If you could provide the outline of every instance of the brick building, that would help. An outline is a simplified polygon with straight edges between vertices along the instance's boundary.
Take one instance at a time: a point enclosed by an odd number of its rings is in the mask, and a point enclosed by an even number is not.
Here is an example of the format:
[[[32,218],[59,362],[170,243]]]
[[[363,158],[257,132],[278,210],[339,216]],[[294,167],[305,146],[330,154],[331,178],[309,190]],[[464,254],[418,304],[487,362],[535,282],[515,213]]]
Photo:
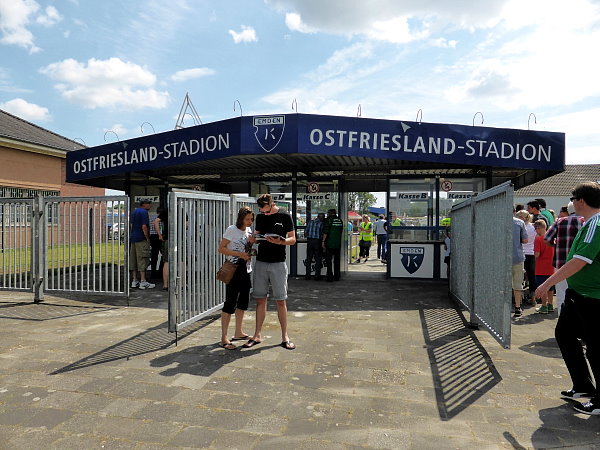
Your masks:
[[[45,195],[68,196],[103,196],[106,191],[102,188],[91,187],[66,182],[66,155],[69,151],[83,149],[83,145],[0,110],[0,197],[7,198],[28,198],[35,197],[39,192]]]

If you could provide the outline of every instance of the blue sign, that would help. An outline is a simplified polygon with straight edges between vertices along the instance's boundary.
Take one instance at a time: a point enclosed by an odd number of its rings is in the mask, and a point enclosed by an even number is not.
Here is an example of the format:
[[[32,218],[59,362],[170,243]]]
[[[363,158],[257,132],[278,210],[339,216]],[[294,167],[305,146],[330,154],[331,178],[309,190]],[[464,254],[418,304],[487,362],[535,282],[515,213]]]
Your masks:
[[[153,169],[239,155],[281,153],[318,154],[432,162],[445,164],[466,165],[559,171],[564,169],[565,133],[444,124],[299,114],[282,114],[278,115],[240,117],[136,138],[67,153],[67,181],[71,182],[122,173]]]

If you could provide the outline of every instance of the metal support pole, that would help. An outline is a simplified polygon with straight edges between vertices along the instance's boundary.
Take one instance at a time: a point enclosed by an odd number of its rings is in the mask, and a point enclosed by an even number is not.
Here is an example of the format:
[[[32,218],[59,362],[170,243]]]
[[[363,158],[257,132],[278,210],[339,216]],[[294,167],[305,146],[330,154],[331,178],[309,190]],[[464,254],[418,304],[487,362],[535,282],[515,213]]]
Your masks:
[[[43,198],[40,194],[33,202],[32,219],[32,272],[32,276],[34,292],[34,302],[39,303],[43,301],[44,293],[44,264],[45,226],[44,203]]]

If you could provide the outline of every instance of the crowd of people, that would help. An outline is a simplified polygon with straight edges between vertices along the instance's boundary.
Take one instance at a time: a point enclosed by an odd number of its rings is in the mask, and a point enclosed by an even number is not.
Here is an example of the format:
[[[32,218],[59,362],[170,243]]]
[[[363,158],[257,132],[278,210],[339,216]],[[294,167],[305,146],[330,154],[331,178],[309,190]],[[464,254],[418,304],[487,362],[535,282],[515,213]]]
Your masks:
[[[515,302],[514,317],[521,317],[522,311],[523,272],[527,273],[531,299],[540,301],[538,311],[543,315],[554,311],[554,289],[556,292],[556,308],[559,314],[555,330],[555,337],[572,381],[572,388],[560,392],[562,397],[571,400],[589,398],[585,403],[575,402],[574,409],[578,412],[591,415],[600,415],[600,391],[596,388],[600,380],[600,336],[594,328],[600,314],[600,184],[596,182],[579,183],[573,190],[569,204],[561,208],[557,218],[545,208],[545,202],[540,198],[527,203],[527,211],[519,205],[515,208],[513,220],[513,290]],[[534,257],[527,262],[527,255]],[[529,246],[533,240],[533,249]]]

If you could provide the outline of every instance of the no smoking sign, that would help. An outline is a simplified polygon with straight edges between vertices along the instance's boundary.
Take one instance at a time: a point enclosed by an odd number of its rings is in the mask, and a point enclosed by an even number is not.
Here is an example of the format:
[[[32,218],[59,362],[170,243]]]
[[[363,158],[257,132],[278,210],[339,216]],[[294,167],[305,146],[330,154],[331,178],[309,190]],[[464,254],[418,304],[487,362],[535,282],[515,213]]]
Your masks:
[[[320,192],[319,191],[319,184],[315,182],[309,182],[307,188],[308,193],[312,193],[312,194]]]
[[[441,183],[441,187],[443,191],[448,192],[452,190],[452,182],[448,180],[446,180]]]

